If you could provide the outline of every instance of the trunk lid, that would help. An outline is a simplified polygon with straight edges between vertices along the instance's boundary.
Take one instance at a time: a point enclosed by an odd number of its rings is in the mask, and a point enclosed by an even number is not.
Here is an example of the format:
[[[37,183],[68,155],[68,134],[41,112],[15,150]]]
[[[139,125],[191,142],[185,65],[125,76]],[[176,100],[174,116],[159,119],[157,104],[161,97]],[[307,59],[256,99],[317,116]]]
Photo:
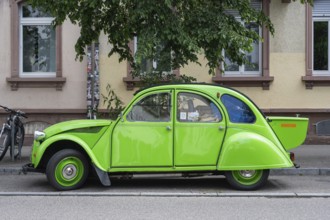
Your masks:
[[[285,149],[288,150],[295,148],[301,145],[304,141],[306,137],[308,128],[308,123],[309,119],[307,118],[293,117],[267,117],[267,120],[269,124],[280,141]]]

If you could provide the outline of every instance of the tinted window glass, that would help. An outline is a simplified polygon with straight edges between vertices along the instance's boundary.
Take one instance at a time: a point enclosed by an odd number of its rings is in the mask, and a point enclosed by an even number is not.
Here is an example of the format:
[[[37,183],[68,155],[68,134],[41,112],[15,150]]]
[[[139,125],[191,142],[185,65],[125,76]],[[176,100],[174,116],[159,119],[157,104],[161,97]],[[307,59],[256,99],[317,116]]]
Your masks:
[[[329,70],[328,55],[328,42],[329,32],[328,28],[329,24],[328,21],[315,21],[314,24],[314,45],[313,50],[314,48],[314,55],[313,53],[314,59],[314,70],[321,70],[319,71],[325,70]]]
[[[127,118],[128,121],[144,121],[155,122],[170,121],[171,102],[171,98],[170,94],[166,93],[162,93],[158,94],[155,94],[148,96],[144,98],[134,105],[130,112],[128,113]]]
[[[199,95],[190,93],[179,93],[177,103],[178,103],[177,110],[177,120],[183,122],[218,122],[222,120],[222,116],[217,106],[210,100],[209,99]]]
[[[220,98],[226,108],[229,116],[230,121],[236,123],[254,123],[256,119],[256,118],[254,114],[250,108],[242,101],[237,98],[230,95],[224,95]]]

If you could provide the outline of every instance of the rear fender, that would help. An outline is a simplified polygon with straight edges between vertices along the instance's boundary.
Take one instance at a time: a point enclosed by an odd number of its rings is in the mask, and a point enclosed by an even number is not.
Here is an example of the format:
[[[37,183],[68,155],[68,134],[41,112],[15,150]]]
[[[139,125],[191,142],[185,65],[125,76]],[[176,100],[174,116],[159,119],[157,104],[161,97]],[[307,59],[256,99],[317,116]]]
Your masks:
[[[259,169],[281,168],[288,167],[292,167],[293,164],[288,155],[286,151],[281,147],[276,146],[275,144],[263,136],[255,133],[244,131],[242,131],[235,134],[230,135],[225,141],[222,148],[217,168],[219,170],[236,170]]]

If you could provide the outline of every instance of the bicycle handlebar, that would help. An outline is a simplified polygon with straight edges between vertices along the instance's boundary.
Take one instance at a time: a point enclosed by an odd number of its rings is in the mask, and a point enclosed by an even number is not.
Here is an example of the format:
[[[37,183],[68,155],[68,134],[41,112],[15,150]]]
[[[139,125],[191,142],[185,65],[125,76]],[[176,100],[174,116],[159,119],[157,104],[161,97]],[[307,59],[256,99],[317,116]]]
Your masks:
[[[14,110],[9,108],[5,106],[0,105],[0,107],[1,107],[7,112],[14,113],[14,114],[22,117],[27,118],[26,113],[22,111],[18,110]]]

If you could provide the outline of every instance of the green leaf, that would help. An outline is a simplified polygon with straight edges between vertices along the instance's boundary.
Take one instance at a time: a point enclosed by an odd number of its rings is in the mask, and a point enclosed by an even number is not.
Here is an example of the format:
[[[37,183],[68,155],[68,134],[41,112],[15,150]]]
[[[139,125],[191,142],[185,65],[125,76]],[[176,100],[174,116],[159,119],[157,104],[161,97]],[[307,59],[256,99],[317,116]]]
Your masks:
[[[268,29],[270,33],[274,34],[274,27],[269,18],[262,12],[251,8],[249,0],[175,0],[161,0],[157,1],[143,0],[29,0],[28,2],[41,9],[49,12],[55,17],[54,24],[59,26],[67,19],[81,28],[80,35],[76,43],[75,48],[77,55],[76,59],[83,60],[86,46],[97,40],[102,32],[106,35],[111,46],[109,56],[119,53],[119,61],[128,60],[136,73],[141,69],[141,63],[144,58],[159,59],[167,54],[172,53],[171,58],[168,63],[173,69],[184,66],[191,62],[198,63],[198,54],[204,53],[210,73],[214,73],[214,71],[224,59],[222,51],[229,55],[233,62],[240,64],[246,62],[243,51],[252,51],[251,43],[258,40],[262,40],[254,31],[248,29],[231,15],[227,10],[236,10],[245,23],[255,23]],[[133,54],[128,45],[135,35],[139,37],[139,47],[137,53]],[[313,0],[299,0],[304,4],[312,4]],[[161,49],[155,49],[162,45]]]

